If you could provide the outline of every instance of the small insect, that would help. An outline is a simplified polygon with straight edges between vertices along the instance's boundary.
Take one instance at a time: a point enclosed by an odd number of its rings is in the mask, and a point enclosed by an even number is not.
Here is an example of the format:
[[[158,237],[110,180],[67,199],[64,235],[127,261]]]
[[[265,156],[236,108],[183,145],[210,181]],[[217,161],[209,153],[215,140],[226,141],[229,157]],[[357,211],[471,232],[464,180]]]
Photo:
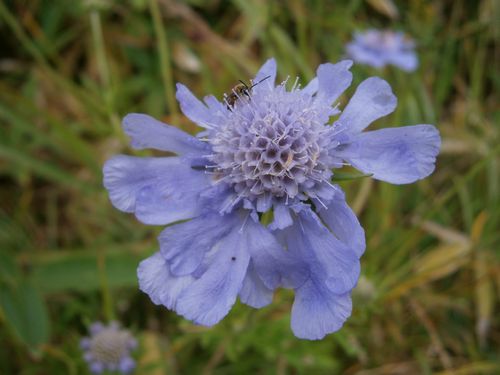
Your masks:
[[[225,100],[228,110],[232,111],[232,109],[237,101],[244,96],[250,98],[251,89],[271,77],[272,76],[267,76],[256,83],[250,86],[248,86],[243,80],[239,80],[240,83],[233,87],[230,94],[228,95],[225,94]]]

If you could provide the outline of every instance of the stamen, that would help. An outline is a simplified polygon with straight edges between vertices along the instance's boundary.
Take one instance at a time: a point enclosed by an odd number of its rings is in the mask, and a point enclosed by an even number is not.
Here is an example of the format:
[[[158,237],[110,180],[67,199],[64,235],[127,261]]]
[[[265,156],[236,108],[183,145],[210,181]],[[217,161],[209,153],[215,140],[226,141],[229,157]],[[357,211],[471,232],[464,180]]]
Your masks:
[[[243,233],[244,228],[251,214],[251,211],[249,211],[244,220],[242,225],[239,230],[239,233]]]
[[[327,207],[320,198],[316,196],[315,199],[316,200],[326,209],[328,209]]]

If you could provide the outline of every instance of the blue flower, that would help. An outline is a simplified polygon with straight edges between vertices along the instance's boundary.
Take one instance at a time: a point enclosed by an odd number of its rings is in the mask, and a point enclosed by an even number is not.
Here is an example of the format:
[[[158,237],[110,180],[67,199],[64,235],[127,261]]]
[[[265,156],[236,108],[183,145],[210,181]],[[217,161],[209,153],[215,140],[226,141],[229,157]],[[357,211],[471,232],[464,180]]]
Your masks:
[[[90,336],[82,339],[80,345],[84,352],[84,358],[88,364],[92,373],[99,374],[105,371],[117,371],[123,374],[129,374],[135,369],[135,362],[131,357],[130,352],[137,347],[137,343],[129,331],[120,328],[118,322],[112,322],[108,325],[105,325],[100,322],[96,322],[91,325],[90,330]]]
[[[354,33],[354,40],[346,45],[347,54],[357,63],[364,64],[377,68],[381,68],[387,65],[394,65],[405,71],[412,72],[418,67],[418,58],[415,51],[415,43],[411,40],[405,37],[403,33],[399,32],[370,29],[363,33]]]
[[[339,329],[351,313],[351,293],[361,272],[359,259],[365,249],[364,232],[354,213],[348,206],[341,188],[332,183],[333,170],[348,163],[378,179],[397,184],[411,183],[431,174],[440,145],[439,133],[433,125],[419,125],[362,132],[371,122],[392,112],[396,106],[396,99],[387,83],[380,78],[370,78],[361,83],[348,105],[341,111],[335,103],[352,81],[351,61],[319,65],[316,77],[303,88],[297,82],[276,84],[276,62],[272,59],[265,63],[253,80],[257,85],[250,90],[241,92],[234,103],[222,102],[209,95],[201,102],[182,84],[177,84],[177,97],[184,115],[206,130],[194,137],[143,114],[128,114],[122,123],[135,149],[151,148],[178,154],[170,157],[136,157],[120,155],[108,160],[104,168],[104,184],[115,207],[123,211],[134,213],[143,224],[169,225],[159,236],[160,251],[139,264],[138,275],[140,288],[157,304],[165,306],[197,324],[212,326],[226,316],[238,297],[246,305],[258,308],[271,304],[274,290],[279,287],[295,289],[291,318],[292,331],[300,338],[319,339]]]

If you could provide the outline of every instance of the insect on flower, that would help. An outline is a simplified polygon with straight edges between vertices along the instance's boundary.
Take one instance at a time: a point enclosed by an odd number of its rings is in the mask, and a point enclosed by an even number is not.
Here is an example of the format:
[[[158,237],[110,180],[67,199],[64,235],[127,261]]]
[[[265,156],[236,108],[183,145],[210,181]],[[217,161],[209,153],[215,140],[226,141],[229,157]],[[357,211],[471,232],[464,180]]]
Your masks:
[[[232,107],[234,107],[235,103],[244,96],[250,98],[250,94],[252,89],[253,88],[272,76],[267,76],[256,83],[250,86],[248,86],[243,80],[239,80],[240,83],[233,87],[230,94],[228,95],[225,94],[224,97],[228,109],[232,112]]]

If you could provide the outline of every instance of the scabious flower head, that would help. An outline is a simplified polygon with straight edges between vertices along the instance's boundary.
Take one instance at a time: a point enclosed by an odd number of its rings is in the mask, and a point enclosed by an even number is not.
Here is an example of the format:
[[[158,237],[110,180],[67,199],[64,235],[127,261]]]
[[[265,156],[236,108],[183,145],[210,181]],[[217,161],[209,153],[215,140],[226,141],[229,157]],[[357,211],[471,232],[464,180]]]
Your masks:
[[[105,325],[100,322],[96,322],[91,325],[90,330],[90,336],[82,339],[80,345],[84,352],[84,358],[88,364],[92,373],[100,374],[105,371],[117,371],[123,374],[129,374],[135,369],[135,362],[131,356],[131,351],[136,348],[137,343],[129,331],[121,328],[117,322],[112,322],[108,325]]]
[[[271,58],[260,70],[252,82],[262,82],[230,104],[207,95],[202,103],[183,85],[177,84],[177,98],[185,115],[205,130],[194,137],[143,114],[128,114],[122,122],[134,148],[150,148],[173,152],[179,156],[144,158],[120,155],[107,161],[104,168],[104,184],[114,205],[121,210],[134,213],[139,220],[147,224],[164,225],[182,221],[163,230],[159,237],[160,250],[139,265],[138,274],[140,288],[149,295],[154,303],[163,305],[197,324],[209,326],[216,324],[227,314],[238,297],[245,304],[259,308],[271,303],[274,290],[280,287],[294,289],[295,297],[291,314],[292,331],[300,338],[319,339],[339,329],[351,313],[351,291],[355,287],[360,271],[359,259],[365,249],[364,231],[347,203],[340,187],[332,182],[335,170],[347,163],[375,178],[397,184],[411,183],[432,173],[440,144],[439,133],[433,125],[420,125],[361,132],[373,121],[392,112],[397,104],[388,83],[375,77],[363,81],[342,112],[335,102],[351,82],[351,61],[320,65],[315,78],[302,88],[297,81],[276,84],[276,62]]]
[[[347,54],[357,63],[364,64],[377,68],[381,68],[387,65],[393,65],[405,71],[412,72],[418,67],[418,58],[415,51],[415,43],[401,32],[385,30],[386,31],[371,29],[361,33],[354,33],[354,40],[346,45]]]

